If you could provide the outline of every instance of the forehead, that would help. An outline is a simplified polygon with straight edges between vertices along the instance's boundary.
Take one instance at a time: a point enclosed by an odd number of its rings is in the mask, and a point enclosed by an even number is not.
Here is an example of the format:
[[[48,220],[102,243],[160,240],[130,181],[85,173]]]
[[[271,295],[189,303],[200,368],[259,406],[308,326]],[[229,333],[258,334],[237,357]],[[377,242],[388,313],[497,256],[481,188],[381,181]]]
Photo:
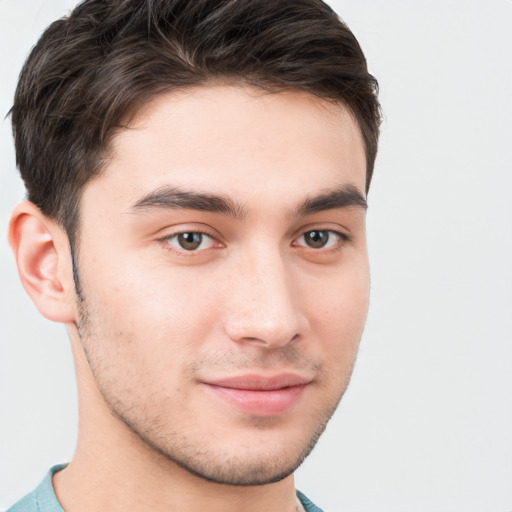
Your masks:
[[[291,201],[300,200],[306,191],[314,192],[349,183],[364,193],[366,169],[364,147],[359,129],[351,114],[342,106],[325,101],[305,92],[291,92],[267,93],[255,88],[217,85],[160,95],[140,109],[128,127],[119,131],[113,139],[111,153],[104,172],[84,188],[84,196],[95,197],[95,202],[102,197],[112,205],[121,208],[142,195],[164,186],[182,187],[211,193],[235,196],[249,202],[264,194],[283,201],[284,189]]]

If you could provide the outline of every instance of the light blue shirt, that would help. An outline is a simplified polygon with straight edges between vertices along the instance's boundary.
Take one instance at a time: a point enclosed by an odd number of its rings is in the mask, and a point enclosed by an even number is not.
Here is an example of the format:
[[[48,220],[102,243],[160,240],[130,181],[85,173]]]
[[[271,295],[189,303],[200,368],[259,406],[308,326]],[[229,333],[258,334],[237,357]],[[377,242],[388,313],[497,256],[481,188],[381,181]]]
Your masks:
[[[55,472],[64,468],[67,464],[63,464],[52,467],[38,487],[31,493],[26,496],[6,511],[9,512],[64,512],[55,494],[52,483],[52,479]],[[322,512],[322,510],[313,504],[308,498],[297,490],[297,496],[307,512]]]
[[[64,468],[67,464],[61,464],[51,468],[39,486],[32,492],[19,501],[6,511],[9,512],[64,512],[64,511],[57,499],[53,488],[52,481],[53,474],[57,471]]]

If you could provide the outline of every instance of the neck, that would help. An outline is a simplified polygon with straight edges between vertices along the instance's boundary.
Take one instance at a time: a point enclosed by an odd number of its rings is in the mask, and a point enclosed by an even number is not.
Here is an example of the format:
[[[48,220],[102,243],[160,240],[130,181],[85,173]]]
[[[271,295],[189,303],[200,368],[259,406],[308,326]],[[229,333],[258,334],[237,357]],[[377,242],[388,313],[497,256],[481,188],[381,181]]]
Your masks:
[[[189,474],[180,468],[171,468],[169,464],[152,464],[148,471],[147,461],[137,461],[137,464],[122,464],[126,459],[109,460],[105,457],[95,457],[79,456],[77,449],[77,454],[67,468],[57,473],[54,477],[53,483],[57,497],[63,508],[75,512],[98,510],[142,512],[149,510],[156,512],[233,512],[243,510],[249,512],[296,512],[296,502],[293,479],[289,477],[277,483],[251,487],[238,487],[212,483]]]

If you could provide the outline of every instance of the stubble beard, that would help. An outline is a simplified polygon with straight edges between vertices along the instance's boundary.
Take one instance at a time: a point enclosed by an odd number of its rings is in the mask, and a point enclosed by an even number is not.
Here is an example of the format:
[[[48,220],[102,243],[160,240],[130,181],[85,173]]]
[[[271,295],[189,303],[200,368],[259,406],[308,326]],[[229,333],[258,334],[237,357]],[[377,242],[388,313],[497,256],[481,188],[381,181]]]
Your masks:
[[[239,453],[229,453],[219,454],[207,444],[202,449],[197,442],[188,438],[185,432],[164,432],[158,429],[159,419],[152,422],[144,417],[143,413],[137,414],[137,403],[128,404],[116,396],[111,382],[107,379],[102,378],[101,366],[106,364],[95,357],[93,345],[87,342],[98,335],[98,328],[91,316],[81,285],[77,289],[78,317],[77,328],[81,344],[98,389],[110,411],[119,420],[151,451],[199,478],[218,484],[236,486],[259,486],[277,482],[291,475],[312,451],[335,411],[349,383],[352,372],[352,366],[337,395],[320,411],[316,412],[316,426],[307,439],[280,454],[270,453],[262,453],[257,460],[250,459]],[[260,418],[249,418],[255,428],[261,431],[272,427],[272,419]]]

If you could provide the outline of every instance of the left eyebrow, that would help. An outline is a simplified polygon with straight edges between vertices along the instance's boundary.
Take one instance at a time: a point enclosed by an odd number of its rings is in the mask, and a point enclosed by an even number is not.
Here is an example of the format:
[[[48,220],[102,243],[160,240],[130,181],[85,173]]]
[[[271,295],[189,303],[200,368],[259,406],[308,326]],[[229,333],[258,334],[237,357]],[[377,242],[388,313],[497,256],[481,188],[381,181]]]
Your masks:
[[[323,211],[334,209],[353,207],[360,208],[366,211],[367,207],[367,201],[363,195],[356,186],[349,184],[336,189],[307,199],[301,203],[297,211],[298,215],[302,217]]]

